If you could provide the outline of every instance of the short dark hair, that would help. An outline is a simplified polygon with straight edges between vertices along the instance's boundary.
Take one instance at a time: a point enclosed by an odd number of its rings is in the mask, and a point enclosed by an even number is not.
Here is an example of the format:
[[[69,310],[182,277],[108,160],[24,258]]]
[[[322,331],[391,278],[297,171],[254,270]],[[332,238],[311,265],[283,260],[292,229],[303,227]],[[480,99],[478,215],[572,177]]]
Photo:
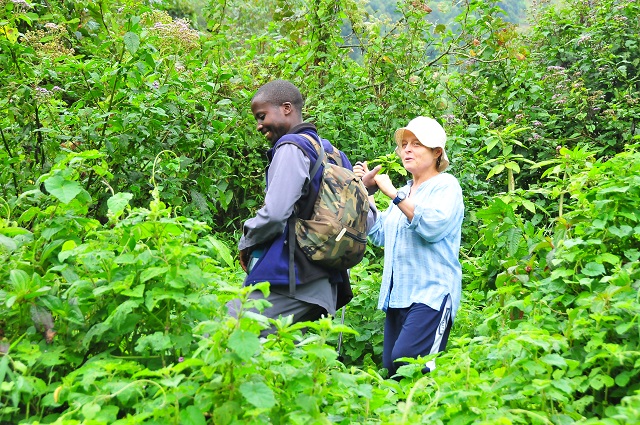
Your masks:
[[[289,81],[283,80],[274,80],[260,87],[253,96],[252,100],[261,97],[267,102],[274,105],[279,106],[286,102],[290,102],[300,114],[304,105],[304,101],[301,93],[297,87]]]

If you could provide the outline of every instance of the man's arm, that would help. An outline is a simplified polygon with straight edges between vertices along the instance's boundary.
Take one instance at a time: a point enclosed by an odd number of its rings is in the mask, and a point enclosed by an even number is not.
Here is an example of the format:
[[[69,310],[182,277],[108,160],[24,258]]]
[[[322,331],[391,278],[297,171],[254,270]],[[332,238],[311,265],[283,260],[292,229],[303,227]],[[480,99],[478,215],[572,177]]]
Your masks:
[[[267,189],[264,206],[257,212],[256,216],[246,221],[244,225],[244,234],[240,240],[239,247],[240,251],[248,250],[255,246],[268,242],[282,233],[290,216],[293,212],[294,206],[301,196],[305,185],[309,180],[310,160],[301,149],[292,144],[282,144],[275,152],[269,168]]]

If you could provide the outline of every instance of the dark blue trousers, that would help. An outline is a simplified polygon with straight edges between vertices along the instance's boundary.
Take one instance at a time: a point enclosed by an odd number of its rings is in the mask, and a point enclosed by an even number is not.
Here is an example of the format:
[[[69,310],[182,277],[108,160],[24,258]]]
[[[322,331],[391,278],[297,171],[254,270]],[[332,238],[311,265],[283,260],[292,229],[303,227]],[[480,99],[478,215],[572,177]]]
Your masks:
[[[452,325],[451,310],[451,298],[448,294],[443,301],[439,311],[420,303],[415,303],[406,308],[387,308],[384,332],[383,359],[383,365],[389,372],[389,377],[395,375],[397,368],[406,363],[396,362],[398,358],[406,357],[415,358],[443,351],[446,346]],[[429,372],[430,368],[426,365],[423,369],[423,373]]]

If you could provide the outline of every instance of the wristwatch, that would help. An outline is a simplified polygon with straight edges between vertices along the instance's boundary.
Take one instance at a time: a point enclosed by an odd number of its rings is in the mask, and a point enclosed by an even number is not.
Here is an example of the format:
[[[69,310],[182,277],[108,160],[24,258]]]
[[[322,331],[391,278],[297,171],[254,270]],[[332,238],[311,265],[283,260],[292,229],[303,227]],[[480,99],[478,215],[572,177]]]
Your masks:
[[[392,203],[395,205],[397,205],[405,199],[406,199],[407,194],[401,191],[398,191],[396,196]]]

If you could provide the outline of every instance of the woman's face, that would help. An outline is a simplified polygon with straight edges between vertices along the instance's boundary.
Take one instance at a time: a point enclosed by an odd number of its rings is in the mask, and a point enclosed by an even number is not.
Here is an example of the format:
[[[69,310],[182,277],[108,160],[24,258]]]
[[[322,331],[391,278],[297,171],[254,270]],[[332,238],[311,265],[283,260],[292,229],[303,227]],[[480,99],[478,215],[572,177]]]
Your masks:
[[[423,146],[415,135],[410,130],[404,130],[401,144],[398,148],[398,152],[406,170],[415,175],[419,175],[431,171],[437,171],[436,161],[441,152],[441,148],[431,148]]]

